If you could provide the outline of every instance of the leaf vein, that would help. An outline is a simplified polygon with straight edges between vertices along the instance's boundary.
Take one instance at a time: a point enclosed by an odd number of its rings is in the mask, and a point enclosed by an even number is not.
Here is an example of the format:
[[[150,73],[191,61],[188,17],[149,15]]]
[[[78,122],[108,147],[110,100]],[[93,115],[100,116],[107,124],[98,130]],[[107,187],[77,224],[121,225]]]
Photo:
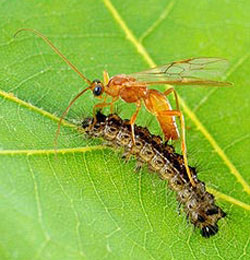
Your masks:
[[[43,222],[42,210],[41,206],[41,202],[39,196],[38,187],[34,172],[31,166],[29,159],[27,157],[27,163],[29,167],[33,183],[34,187],[35,198],[36,202],[38,218],[38,221],[40,225],[44,235],[46,241],[50,241],[51,239],[49,233],[47,232]]]
[[[30,110],[38,113],[45,117],[46,117],[54,121],[59,122],[60,118],[46,111],[31,104],[22,100],[15,96],[14,95],[13,93],[9,93],[2,90],[0,90],[0,96],[1,96],[6,99],[16,103],[23,107],[27,108]],[[76,125],[70,123],[64,120],[62,120],[62,125],[73,128],[76,128]]]
[[[230,170],[231,172],[236,178],[246,192],[250,195],[250,187],[230,160],[224,152],[220,147],[212,136],[193,112],[187,105],[181,97],[179,97],[180,104],[181,104],[185,112],[194,123],[199,131],[203,134],[208,141]],[[152,59],[142,43],[140,43],[131,30],[127,25],[114,6],[110,0],[103,0],[105,5],[115,20],[124,32],[128,39],[134,46],[137,50],[151,67],[155,67],[156,63]]]
[[[165,8],[161,14],[160,15],[158,19],[139,37],[139,42],[143,42],[145,38],[149,36],[168,16],[171,12],[176,2],[177,1],[171,1]]]
[[[148,224],[150,228],[150,231],[146,231],[148,232],[152,232],[153,234],[154,228],[153,230],[153,226],[146,211],[145,207],[143,203],[142,194],[142,173],[140,170],[139,183],[139,187],[138,191],[139,195],[139,201],[145,217]]]
[[[53,149],[50,149],[46,150],[10,150],[0,151],[0,155],[18,155],[25,154],[29,156],[30,155],[42,155],[55,154],[55,150]],[[250,205],[236,199],[230,196],[208,187],[208,191],[212,193],[219,199],[221,199],[231,203],[247,210],[250,210]],[[82,147],[77,148],[63,149],[58,149],[57,152],[59,154],[75,153],[78,152],[83,153],[91,151],[106,149],[107,147],[100,145],[96,146]]]
[[[54,150],[56,149],[52,149],[28,150],[4,150],[0,151],[0,155],[4,156],[5,155],[20,155],[24,154],[28,156],[31,155],[37,155],[60,154],[75,153],[79,152],[84,153],[90,151],[97,150],[101,150],[106,149],[106,147],[102,145],[97,145],[95,146],[80,147],[74,148],[68,148],[60,149]]]

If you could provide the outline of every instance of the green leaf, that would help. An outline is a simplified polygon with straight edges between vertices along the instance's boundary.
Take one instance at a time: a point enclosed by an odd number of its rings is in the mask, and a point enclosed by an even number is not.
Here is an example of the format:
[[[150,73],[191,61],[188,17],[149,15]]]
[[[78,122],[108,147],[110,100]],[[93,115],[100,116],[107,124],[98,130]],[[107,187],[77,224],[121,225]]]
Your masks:
[[[249,20],[250,6],[248,0],[172,1],[155,0],[123,1],[117,0],[89,1],[0,1],[0,85],[1,89],[0,124],[0,198],[1,232],[0,259],[220,259],[249,259],[249,221],[250,141],[249,106],[250,102],[249,69]],[[178,217],[175,195],[167,189],[167,184],[145,169],[138,174],[134,173],[134,159],[126,165],[120,157],[120,153],[99,145],[100,141],[87,139],[72,126],[73,120],[79,120],[92,114],[92,107],[96,102],[91,93],[87,93],[76,102],[68,115],[69,123],[63,125],[59,140],[57,158],[53,149],[58,118],[71,100],[86,84],[40,39],[28,32],[13,38],[14,31],[23,27],[36,29],[45,34],[89,79],[100,78],[105,68],[112,75],[135,72],[172,61],[192,57],[210,56],[227,58],[231,65],[223,78],[235,84],[230,88],[176,87],[181,99],[181,106],[186,118],[188,150],[190,165],[198,165],[199,176],[216,196],[218,203],[229,216],[219,222],[219,234],[206,240],[186,221],[183,213]],[[121,117],[128,118],[134,112],[134,105],[118,102],[118,110]],[[139,114],[137,123],[147,125],[153,117],[144,110]],[[154,121],[150,125],[151,131],[159,133],[159,126]]]

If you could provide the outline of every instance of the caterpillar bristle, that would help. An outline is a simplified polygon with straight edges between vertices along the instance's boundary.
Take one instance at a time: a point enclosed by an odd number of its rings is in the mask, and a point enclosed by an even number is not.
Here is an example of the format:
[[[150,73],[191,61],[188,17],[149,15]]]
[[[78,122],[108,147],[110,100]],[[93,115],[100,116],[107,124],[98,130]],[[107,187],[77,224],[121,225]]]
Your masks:
[[[174,147],[166,142],[159,136],[152,135],[146,127],[134,125],[135,135],[135,144],[133,144],[130,124],[128,120],[123,120],[116,114],[111,114],[105,117],[101,112],[97,112],[95,125],[93,118],[87,118],[82,122],[82,126],[88,136],[103,138],[110,145],[114,147],[123,148],[125,159],[135,156],[139,169],[145,163],[151,171],[156,173],[162,179],[168,181],[168,185],[170,189],[176,192],[178,202],[182,205],[183,209],[187,216],[188,221],[200,230],[203,237],[208,238],[216,234],[219,229],[217,223],[220,219],[225,217],[226,213],[219,207],[215,204],[215,200],[213,195],[207,191],[205,183],[199,180],[197,176],[196,168],[189,166],[191,172],[196,186],[192,186],[188,177],[184,163],[183,156],[175,152]]]

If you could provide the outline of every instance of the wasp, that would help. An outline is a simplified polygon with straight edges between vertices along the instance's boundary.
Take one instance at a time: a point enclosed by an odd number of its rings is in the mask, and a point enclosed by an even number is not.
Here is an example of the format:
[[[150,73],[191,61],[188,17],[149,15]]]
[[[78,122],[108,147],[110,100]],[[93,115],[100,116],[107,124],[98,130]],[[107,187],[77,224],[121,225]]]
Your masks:
[[[132,103],[136,105],[136,109],[130,119],[131,130],[133,143],[135,144],[134,123],[143,104],[149,112],[155,116],[162,130],[166,141],[179,139],[180,135],[174,118],[178,117],[180,121],[181,133],[181,145],[185,167],[192,186],[196,185],[188,166],[186,142],[185,137],[185,123],[183,114],[180,109],[177,93],[173,87],[168,88],[165,92],[161,92],[156,89],[149,89],[149,86],[156,85],[181,85],[228,86],[232,83],[208,79],[220,72],[227,66],[227,60],[222,58],[210,57],[192,58],[173,62],[137,73],[116,75],[110,78],[107,71],[103,71],[103,81],[96,79],[92,81],[87,78],[59,51],[46,36],[33,29],[23,28],[16,32],[15,36],[22,31],[29,31],[37,35],[42,39],[86,82],[88,86],[85,88],[72,99],[62,115],[58,123],[58,127],[55,139],[55,144],[60,132],[60,128],[62,121],[75,101],[88,90],[92,91],[93,95],[103,100],[99,103],[93,106],[94,125],[96,122],[96,110],[100,110],[105,107],[109,107],[112,114],[113,108],[115,102],[120,99],[128,103]],[[172,108],[167,98],[170,94],[174,95],[176,106],[176,110]],[[108,103],[107,98],[112,98]]]

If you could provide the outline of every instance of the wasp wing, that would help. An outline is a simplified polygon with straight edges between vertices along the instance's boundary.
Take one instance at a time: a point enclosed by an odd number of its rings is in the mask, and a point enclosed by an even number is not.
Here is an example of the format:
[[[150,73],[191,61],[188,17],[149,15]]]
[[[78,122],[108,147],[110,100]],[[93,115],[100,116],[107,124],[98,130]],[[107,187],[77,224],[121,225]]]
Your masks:
[[[163,84],[184,85],[198,85],[221,86],[228,86],[232,84],[228,82],[218,81],[214,80],[223,73],[228,66],[228,60],[221,58],[210,57],[212,58],[194,58],[178,61],[176,61],[144,71],[135,73],[128,75],[134,78],[139,82],[149,85]]]

